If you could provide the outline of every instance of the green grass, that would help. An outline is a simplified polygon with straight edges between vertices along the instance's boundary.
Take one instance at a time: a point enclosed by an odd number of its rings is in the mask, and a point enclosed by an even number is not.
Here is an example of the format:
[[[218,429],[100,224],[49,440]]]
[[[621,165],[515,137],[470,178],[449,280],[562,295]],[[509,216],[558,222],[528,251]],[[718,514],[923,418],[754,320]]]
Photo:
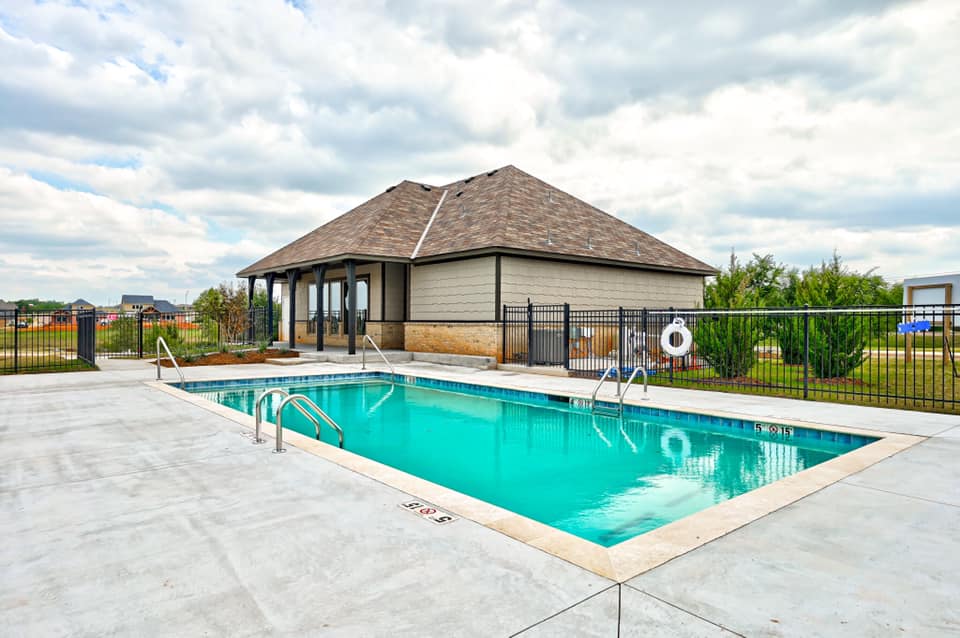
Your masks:
[[[853,372],[845,383],[830,382],[814,379],[808,379],[808,395],[811,400],[912,409],[960,414],[960,378],[954,377],[950,361],[943,362],[928,355],[915,357],[913,364],[894,357],[871,358]],[[784,364],[779,358],[761,358],[751,369],[747,376],[755,385],[734,385],[734,382],[717,378],[712,369],[675,371],[672,385],[666,370],[650,377],[651,384],[693,388],[716,391],[798,398],[803,398],[803,367]],[[893,399],[878,395],[908,395],[912,398]],[[956,361],[960,369],[960,355]]]

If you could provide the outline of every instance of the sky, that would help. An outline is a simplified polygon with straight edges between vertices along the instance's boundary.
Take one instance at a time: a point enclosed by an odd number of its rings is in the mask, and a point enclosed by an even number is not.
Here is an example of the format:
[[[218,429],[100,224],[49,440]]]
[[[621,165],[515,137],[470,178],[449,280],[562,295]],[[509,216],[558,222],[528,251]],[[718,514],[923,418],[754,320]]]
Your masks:
[[[897,278],[960,268],[960,1],[844,0],[721,3],[549,0],[535,2],[297,1],[204,2],[88,0],[25,2],[0,0],[0,298],[53,298],[115,304],[122,293],[149,294],[179,302],[234,276],[238,270],[404,179],[439,184],[511,163],[715,266],[727,262],[731,249],[743,256],[771,253],[785,263],[806,268],[838,251],[851,267]]]

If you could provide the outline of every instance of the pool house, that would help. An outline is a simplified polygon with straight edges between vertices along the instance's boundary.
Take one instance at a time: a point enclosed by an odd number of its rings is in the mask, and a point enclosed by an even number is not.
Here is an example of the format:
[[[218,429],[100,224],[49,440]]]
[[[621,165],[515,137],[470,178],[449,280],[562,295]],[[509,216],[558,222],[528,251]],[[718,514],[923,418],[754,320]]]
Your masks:
[[[319,351],[328,346],[346,346],[351,355],[366,333],[383,348],[500,357],[502,309],[505,305],[567,303],[578,309],[624,307],[695,307],[702,304],[704,277],[716,273],[713,267],[511,165],[439,186],[403,181],[238,272],[248,281],[251,304],[256,280],[263,280],[270,291],[268,313],[272,319],[274,287],[279,283],[282,306],[280,337],[292,347],[309,343]]]

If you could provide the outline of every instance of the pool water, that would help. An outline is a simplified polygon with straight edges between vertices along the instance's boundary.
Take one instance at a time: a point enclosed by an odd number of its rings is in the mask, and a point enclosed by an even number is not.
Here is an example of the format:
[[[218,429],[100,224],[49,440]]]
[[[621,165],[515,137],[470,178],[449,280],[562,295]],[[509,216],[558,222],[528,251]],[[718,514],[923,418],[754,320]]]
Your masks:
[[[754,431],[752,427],[728,433],[699,428],[675,414],[665,416],[627,415],[621,418],[594,415],[563,400],[522,400],[468,392],[368,379],[361,382],[278,384],[289,393],[304,393],[324,409],[344,430],[344,449],[488,502],[607,547],[623,541],[828,460],[861,445],[866,441],[837,442]],[[252,415],[255,402],[266,386],[192,390],[214,401]],[[284,426],[314,438],[315,426],[294,409],[284,412]],[[276,422],[274,412],[282,398],[273,394],[264,403],[264,421]],[[321,439],[336,446],[336,433],[324,424]]]

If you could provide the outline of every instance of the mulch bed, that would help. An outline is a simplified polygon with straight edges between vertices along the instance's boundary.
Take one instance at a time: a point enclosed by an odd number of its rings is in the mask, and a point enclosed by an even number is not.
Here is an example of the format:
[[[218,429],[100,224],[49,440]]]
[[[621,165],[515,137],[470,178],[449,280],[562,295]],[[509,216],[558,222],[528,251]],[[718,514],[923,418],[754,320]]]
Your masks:
[[[299,353],[295,351],[283,351],[276,349],[269,349],[262,353],[255,350],[243,352],[243,358],[239,357],[233,352],[221,352],[205,355],[189,362],[177,356],[177,364],[181,367],[220,365],[231,365],[264,363],[266,359],[285,358],[299,358]],[[173,367],[169,359],[165,358],[161,362],[162,367]]]

